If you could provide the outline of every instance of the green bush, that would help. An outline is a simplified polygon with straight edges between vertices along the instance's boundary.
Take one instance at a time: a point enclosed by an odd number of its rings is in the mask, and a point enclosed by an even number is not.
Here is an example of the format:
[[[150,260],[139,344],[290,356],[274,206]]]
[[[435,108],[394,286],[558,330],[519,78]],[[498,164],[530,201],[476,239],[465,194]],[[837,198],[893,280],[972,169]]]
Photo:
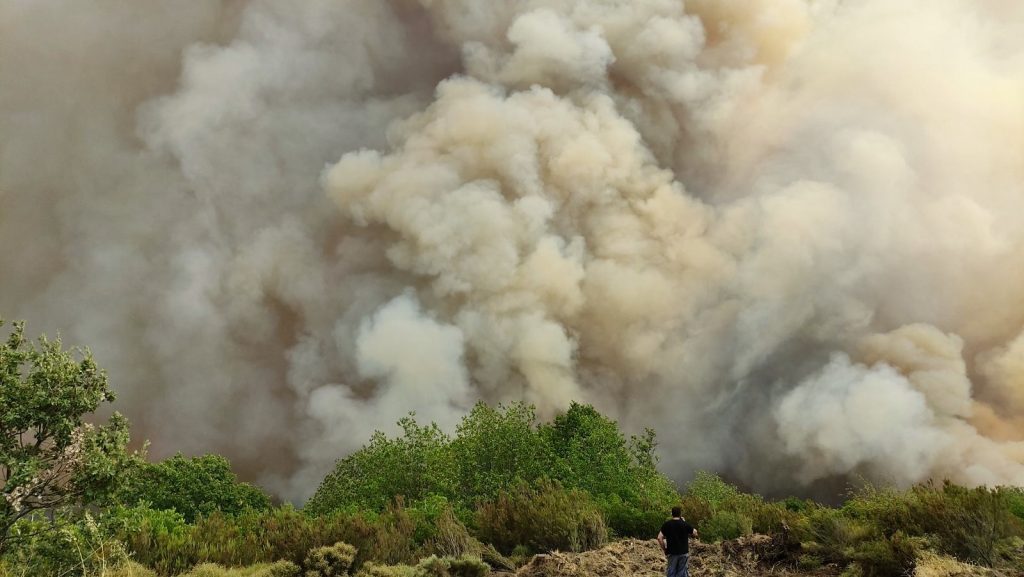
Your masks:
[[[752,522],[749,517],[732,511],[717,511],[710,519],[699,525],[698,530],[702,540],[713,542],[737,538],[752,533]]]
[[[647,538],[656,533],[666,517],[667,513],[678,499],[677,495],[667,493],[666,497],[655,502],[647,502],[625,501],[617,495],[595,497],[595,502],[602,513],[612,534],[617,537],[628,537]]]
[[[750,520],[752,532],[769,535],[782,532],[800,516],[789,511],[783,506],[777,503],[768,503],[759,495],[742,493],[738,492],[722,499],[718,505],[718,510],[736,513],[742,517]]]
[[[812,556],[826,563],[848,566],[851,574],[873,577],[908,574],[912,568],[918,553],[924,545],[921,539],[911,538],[899,531],[887,536],[868,518],[849,516],[849,511],[837,510],[815,506],[808,510],[808,516],[799,519],[795,526],[803,554]]]
[[[392,439],[379,431],[375,432],[366,446],[337,462],[334,469],[323,481],[304,509],[315,516],[343,510],[382,511],[399,495],[409,502],[423,499],[432,494],[453,497],[459,494],[454,487],[458,469],[452,453],[450,440],[436,425],[420,426],[412,414],[398,421],[404,435]]]
[[[723,503],[728,500],[737,497],[740,493],[736,487],[727,483],[716,475],[705,471],[698,471],[693,479],[687,486],[684,496],[700,499],[707,503],[711,509],[715,510]]]
[[[553,460],[550,448],[537,427],[535,408],[521,403],[504,406],[492,407],[479,402],[457,427],[457,434],[452,443],[452,449],[458,468],[459,494],[474,501],[481,498],[490,498],[522,481],[533,482],[549,472]]]
[[[798,564],[801,569],[807,571],[816,569],[822,566],[822,559],[818,556],[810,554],[804,554],[798,557]]]
[[[865,521],[847,518],[838,510],[821,507],[813,507],[806,516],[801,518],[794,528],[794,532],[803,552],[819,557],[826,563],[845,564],[849,562],[849,556],[857,544],[873,537],[874,529]]]
[[[683,517],[692,525],[696,527],[710,518],[714,513],[709,503],[701,498],[691,495],[684,495],[679,502]],[[662,516],[664,521],[664,513]]]
[[[390,565],[368,562],[357,572],[355,577],[420,577],[417,573],[417,568],[406,565]]]
[[[339,461],[306,506],[306,511],[315,515],[338,511],[380,511],[397,497],[403,496],[417,525],[415,539],[419,544],[430,538],[430,522],[446,501],[459,515],[521,482],[533,483],[543,476],[557,480],[566,488],[583,490],[592,495],[616,535],[646,537],[655,531],[678,496],[671,481],[656,469],[654,432],[627,440],[616,423],[588,406],[575,404],[549,424],[538,425],[534,408],[523,404],[493,407],[480,403],[461,420],[453,439],[445,435],[434,425],[421,427],[411,416],[401,420],[402,435],[391,439],[378,431],[362,449]]]
[[[4,563],[12,574],[35,575],[60,575],[71,577],[91,574],[122,565],[128,561],[129,556],[123,543],[105,533],[94,517],[89,514],[73,517],[65,512],[58,512],[53,521],[41,518],[20,520],[10,531],[17,545],[5,553]]]
[[[315,548],[308,552],[304,561],[305,577],[342,577],[346,575],[354,562],[356,554],[356,548],[341,541],[333,545]]]
[[[300,568],[293,563],[286,561],[280,561],[275,563],[259,564],[245,567],[231,568],[211,563],[203,563],[180,577],[300,577]]]
[[[452,577],[484,577],[490,574],[490,566],[481,560],[481,559],[469,556],[463,556],[456,558],[448,558],[448,574]]]
[[[564,488],[556,481],[543,479],[532,486],[522,482],[510,490],[501,492],[494,500],[482,503],[477,511],[476,522],[480,538],[504,553],[510,553],[517,545],[523,545],[535,552],[554,550],[582,551],[597,547],[607,541],[608,533],[602,515],[588,494],[582,491]]]
[[[1005,488],[1009,511],[1024,523],[1024,488],[1018,487],[1011,488]]]
[[[397,502],[382,513],[370,515],[341,513],[313,518],[287,506],[265,511],[250,511],[232,517],[218,513],[198,519],[193,525],[185,524],[178,513],[171,511],[157,511],[144,507],[121,510],[114,519],[103,521],[112,533],[125,543],[133,558],[163,575],[175,575],[203,563],[214,563],[226,566],[243,566],[271,562],[282,559],[301,565],[311,550],[341,542],[350,543],[359,550],[354,562],[356,566],[367,560],[401,562],[414,559],[417,547],[412,538],[413,524],[401,504]]]
[[[470,553],[478,553],[483,549],[483,545],[473,537],[465,526],[456,516],[450,507],[443,510],[436,518],[433,523],[433,531],[431,536],[423,542],[424,548],[428,553],[448,557],[457,557]]]
[[[841,508],[843,513],[847,516],[869,522],[878,528],[883,535],[890,536],[899,531],[916,531],[913,512],[916,502],[916,494],[912,491],[902,491],[892,488],[879,488],[866,484],[851,495]]]
[[[1011,512],[1014,496],[1013,490],[1002,487],[993,488],[981,487],[970,489],[947,482],[941,486],[925,485],[913,488],[912,516],[914,527],[924,533],[934,535],[938,540],[941,550],[962,560],[976,562],[991,566],[997,561],[996,551],[1000,542],[1011,538],[1024,536],[1024,524]]]
[[[261,490],[251,484],[239,482],[226,458],[218,455],[206,455],[189,459],[179,454],[162,462],[140,464],[115,498],[117,502],[133,505],[140,502],[145,502],[155,509],[169,509],[177,511],[190,523],[201,516],[207,516],[215,512],[237,514],[249,509],[266,510],[270,508],[270,498]]]
[[[893,575],[907,575],[912,572],[918,553],[922,546],[921,541],[909,538],[901,532],[897,532],[889,537],[878,537],[860,542],[856,546],[849,557],[856,563],[865,577],[887,577]]]
[[[805,513],[812,505],[811,501],[802,499],[792,496],[790,496],[782,500],[779,504],[788,511],[796,513]]]
[[[657,470],[656,445],[654,431],[647,429],[644,435],[627,440],[616,422],[602,415],[591,406],[573,403],[565,413],[556,417],[551,424],[540,425],[540,433],[553,455],[553,462],[549,468],[549,476],[561,482],[565,487],[585,490],[594,497],[608,524],[616,535],[646,538],[656,531],[671,507],[679,499],[673,483]]]

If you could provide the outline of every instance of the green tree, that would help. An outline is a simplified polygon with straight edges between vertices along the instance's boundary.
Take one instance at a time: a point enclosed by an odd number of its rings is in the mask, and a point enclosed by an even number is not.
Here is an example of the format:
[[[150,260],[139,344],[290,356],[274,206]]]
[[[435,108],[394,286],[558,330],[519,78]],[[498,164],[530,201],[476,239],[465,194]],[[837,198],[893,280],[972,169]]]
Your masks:
[[[541,477],[550,475],[553,458],[549,445],[538,429],[534,407],[521,403],[492,407],[480,401],[460,422],[451,448],[458,467],[460,494],[468,505],[479,499],[492,497],[502,490],[510,488],[520,481],[533,482]]]
[[[740,493],[738,488],[724,481],[716,474],[704,471],[698,471],[691,482],[687,486],[686,495],[701,499],[707,503],[712,509],[716,509],[729,500],[736,498]]]
[[[551,475],[567,487],[585,490],[595,497],[611,527],[620,535],[643,536],[651,534],[664,519],[671,506],[679,499],[671,480],[657,471],[656,444],[654,432],[649,429],[641,436],[627,440],[616,422],[601,414],[592,406],[573,403],[565,413],[555,417],[551,424],[542,425],[540,430],[554,454],[554,462],[550,469]]]
[[[51,341],[42,336],[34,343],[25,337],[24,323],[13,323],[13,329],[0,347],[0,495],[0,553],[9,546],[12,527],[20,520],[40,511],[48,511],[93,502],[114,490],[137,457],[127,452],[129,433],[127,420],[115,413],[104,426],[87,423],[85,417],[97,410],[101,403],[111,402],[115,397],[108,387],[106,375],[96,364],[89,352],[81,349],[63,350],[59,339]]]
[[[391,438],[379,431],[375,432],[367,445],[337,463],[334,469],[324,480],[304,509],[311,514],[322,514],[340,510],[365,510],[382,511],[398,496],[404,497],[407,502],[418,501],[430,495],[439,495],[450,499],[456,496],[454,482],[458,471],[450,449],[450,439],[435,424],[421,425],[416,422],[414,413],[397,421],[403,432],[401,436]]]
[[[172,509],[181,514],[190,523],[200,516],[205,516],[217,511],[228,514],[237,514],[248,509],[265,510],[271,506],[269,497],[260,489],[248,483],[239,482],[227,459],[221,456],[212,454],[191,458],[179,454],[161,462],[140,464],[116,499],[124,503],[133,504],[147,501],[154,510]]]

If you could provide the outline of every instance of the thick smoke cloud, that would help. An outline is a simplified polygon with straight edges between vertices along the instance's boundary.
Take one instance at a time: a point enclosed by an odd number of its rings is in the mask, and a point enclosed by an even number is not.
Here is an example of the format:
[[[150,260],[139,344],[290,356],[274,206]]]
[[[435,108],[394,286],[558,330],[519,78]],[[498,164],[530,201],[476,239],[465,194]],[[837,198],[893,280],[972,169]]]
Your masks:
[[[857,475],[901,485],[940,476],[967,483],[1024,483],[1024,107],[1024,8],[1011,0],[749,0],[631,1],[315,0],[287,6],[270,1],[74,3],[0,0],[0,247],[0,312],[92,346],[121,394],[119,403],[157,452],[215,450],[228,454],[249,476],[294,499],[306,496],[335,459],[410,410],[449,427],[476,400],[527,400],[549,415],[575,400],[593,403],[633,429],[653,425],[661,434],[663,465],[679,479],[697,467],[716,469],[763,491],[816,492]]]

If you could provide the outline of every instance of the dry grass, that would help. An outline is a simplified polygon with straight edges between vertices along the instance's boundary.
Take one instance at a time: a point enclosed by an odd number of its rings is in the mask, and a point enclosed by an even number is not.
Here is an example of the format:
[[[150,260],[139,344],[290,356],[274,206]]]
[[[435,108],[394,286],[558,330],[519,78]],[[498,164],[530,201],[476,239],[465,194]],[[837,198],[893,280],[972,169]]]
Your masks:
[[[665,558],[655,540],[645,541],[630,539],[612,543],[600,549],[579,554],[555,552],[547,555],[538,555],[516,573],[517,577],[591,577],[595,576],[622,577],[657,577],[664,574]],[[786,576],[830,576],[839,573],[835,568],[827,567],[810,572],[800,572],[782,565],[773,565],[765,560],[764,553],[773,546],[771,538],[763,535],[755,535],[715,544],[695,543],[691,544],[690,574],[696,577],[710,576],[723,577]]]
[[[951,557],[939,555],[932,552],[924,552],[919,556],[914,573],[914,577],[996,577],[1001,574],[990,569],[971,564],[961,562]]]

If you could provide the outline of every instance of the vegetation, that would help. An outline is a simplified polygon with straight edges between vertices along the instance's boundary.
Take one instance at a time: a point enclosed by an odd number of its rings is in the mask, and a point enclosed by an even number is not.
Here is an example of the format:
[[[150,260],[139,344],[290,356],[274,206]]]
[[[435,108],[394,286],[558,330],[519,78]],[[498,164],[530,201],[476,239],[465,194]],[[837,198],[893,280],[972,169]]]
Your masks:
[[[552,550],[573,551],[577,552],[594,548],[607,541],[608,533],[602,514],[587,492],[577,489],[565,489],[556,481],[544,480],[532,486],[524,482],[506,491],[502,491],[492,500],[483,502],[477,511],[476,524],[480,538],[484,541],[492,544],[501,552],[509,554],[518,547],[526,547],[529,552],[542,552]]]
[[[226,459],[215,454],[191,458],[180,455],[152,464],[127,451],[128,423],[116,414],[105,425],[87,425],[88,415],[113,398],[103,374],[86,351],[63,350],[59,341],[29,342],[17,323],[0,353],[0,577],[55,575],[70,577],[483,577],[494,568],[511,569],[531,554],[551,550],[584,551],[621,536],[653,537],[672,505],[679,505],[705,541],[729,540],[755,533],[771,535],[773,562],[810,570],[828,565],[848,576],[908,575],[921,561],[934,564],[941,554],[983,566],[1024,568],[1024,489],[1009,487],[966,488],[949,483],[921,485],[904,490],[865,486],[851,493],[839,508],[793,497],[774,502],[744,492],[714,474],[697,472],[681,493],[658,471],[654,432],[627,439],[616,423],[589,406],[574,404],[550,422],[538,422],[534,408],[521,404],[493,407],[478,403],[451,435],[409,416],[398,422],[401,432],[396,438],[377,432],[362,449],[341,459],[303,510],[273,505],[262,490],[237,480]]]
[[[108,387],[106,376],[86,350],[64,350],[60,339],[50,341],[43,336],[34,343],[24,336],[24,323],[15,323],[6,341],[0,344],[0,495],[0,553],[25,535],[25,531],[13,531],[16,523],[35,514],[93,502],[116,488],[133,459],[126,449],[129,437],[127,421],[116,413],[104,426],[85,423],[85,416],[95,411],[101,404],[113,401],[114,396]]]
[[[253,485],[239,482],[230,467],[228,460],[221,456],[215,455],[187,458],[179,454],[160,463],[141,463],[131,471],[126,483],[113,498],[115,502],[126,504],[148,503],[152,509],[178,511],[189,524],[200,517],[217,512],[228,514],[237,514],[249,510],[267,510],[271,505],[269,497],[261,490]]]
[[[305,507],[310,514],[363,510],[380,511],[398,496],[414,502],[441,496],[463,515],[514,490],[548,480],[558,482],[562,488],[588,493],[615,536],[645,536],[656,530],[678,497],[673,484],[656,469],[655,440],[652,430],[628,440],[615,423],[589,406],[574,403],[551,423],[538,424],[533,407],[521,404],[493,407],[480,403],[460,422],[453,439],[434,426],[419,425],[412,415],[399,421],[403,434],[393,439],[377,432],[365,447],[338,462]]]

